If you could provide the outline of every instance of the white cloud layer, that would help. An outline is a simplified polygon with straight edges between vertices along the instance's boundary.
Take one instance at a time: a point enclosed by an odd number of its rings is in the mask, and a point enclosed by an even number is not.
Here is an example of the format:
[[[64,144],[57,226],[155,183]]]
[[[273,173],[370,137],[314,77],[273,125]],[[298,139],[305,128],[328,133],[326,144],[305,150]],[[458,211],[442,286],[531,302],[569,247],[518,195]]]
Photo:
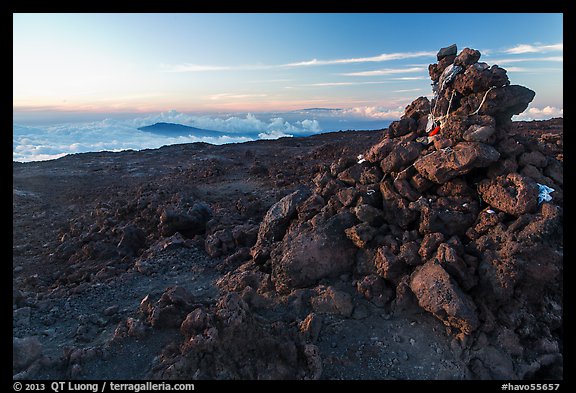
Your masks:
[[[525,111],[519,115],[514,116],[512,120],[517,121],[524,120],[522,121],[539,120],[545,120],[559,117],[563,117],[563,109],[550,106],[543,107],[545,108],[530,107]]]
[[[387,53],[374,56],[354,58],[345,58],[326,60],[319,60],[315,58],[310,60],[301,61],[283,64],[271,65],[260,64],[256,65],[238,65],[230,66],[208,65],[203,65],[187,63],[171,65],[161,64],[160,67],[165,72],[199,72],[222,71],[255,70],[276,69],[315,66],[345,64],[350,64],[372,62],[381,62],[421,57],[434,57],[437,52],[425,51],[418,51],[416,52],[409,52]]]
[[[256,98],[267,97],[267,94],[243,94],[223,93],[220,93],[212,95],[208,98],[211,100],[220,100],[233,99],[237,99]]]
[[[342,115],[353,115],[357,116],[370,118],[375,119],[379,119],[394,120],[398,119],[402,116],[404,111],[404,107],[399,107],[395,109],[388,109],[380,107],[374,106],[361,106],[342,110]]]
[[[390,83],[387,81],[365,81],[361,82],[331,82],[315,83],[306,85],[304,86],[323,87],[346,86],[365,85],[381,84],[385,84]]]
[[[539,44],[533,44],[535,45],[527,44],[520,44],[506,50],[503,52],[513,54],[534,53],[542,53],[552,51],[563,51],[563,43],[558,43],[554,44],[547,45]]]
[[[204,142],[215,144],[242,142],[257,139],[273,139],[283,136],[318,133],[322,131],[319,120],[306,119],[289,122],[280,117],[274,117],[268,120],[262,120],[251,114],[244,117],[230,116],[221,118],[208,116],[192,116],[175,111],[164,112],[164,113],[125,120],[109,119],[93,122],[81,122],[31,127],[13,124],[13,160],[22,162],[55,159],[67,154],[84,152],[99,151],[139,150],[149,148],[156,148],[166,145],[183,143]],[[166,136],[140,131],[136,128],[153,124],[158,122],[165,122],[182,124],[204,129],[224,132],[226,135],[219,137],[172,136]]]
[[[409,68],[392,68],[376,70],[347,73],[339,74],[346,76],[375,76],[397,74],[410,73],[421,72],[425,72],[427,68],[421,67],[413,67]]]
[[[419,51],[421,52],[406,52],[382,54],[376,56],[356,58],[346,58],[330,60],[321,60],[313,59],[308,61],[304,61],[287,64],[283,66],[294,67],[307,66],[322,65],[345,64],[372,62],[381,62],[395,60],[401,60],[410,58],[435,56],[436,52]]]
[[[499,64],[497,65],[506,64],[524,62],[536,62],[540,61],[555,62],[563,62],[563,56],[548,56],[546,57],[533,57],[515,58],[493,59],[487,59],[492,64]]]

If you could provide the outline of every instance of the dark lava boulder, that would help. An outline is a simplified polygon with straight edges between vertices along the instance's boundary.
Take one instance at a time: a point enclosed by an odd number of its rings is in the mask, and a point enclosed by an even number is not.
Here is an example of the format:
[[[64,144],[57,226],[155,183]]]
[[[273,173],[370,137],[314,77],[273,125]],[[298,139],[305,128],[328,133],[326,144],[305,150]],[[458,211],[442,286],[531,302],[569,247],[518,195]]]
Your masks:
[[[515,173],[511,173],[505,176],[500,176],[494,179],[488,180],[484,180],[478,185],[479,192],[483,199],[494,208],[515,216],[533,212],[536,208],[538,203],[538,186],[531,178]]]
[[[479,323],[475,308],[474,302],[460,288],[452,278],[440,265],[433,262],[429,262],[424,265],[416,269],[411,278],[410,283],[410,287],[418,299],[419,305],[424,309],[433,314],[447,325],[459,329],[462,333],[469,334],[477,328]]]
[[[488,166],[499,159],[500,155],[496,149],[489,145],[478,142],[461,142],[453,148],[438,150],[420,158],[414,163],[414,167],[423,177],[440,184],[444,183],[453,178],[467,173],[476,168]]]
[[[296,214],[298,205],[310,196],[310,190],[299,189],[281,199],[268,210],[259,228],[256,245],[252,248],[252,254],[256,263],[263,263],[268,259],[270,251],[269,246],[273,243],[282,240],[291,220]]]
[[[178,211],[170,209],[164,209],[160,217],[159,229],[162,236],[168,237],[178,232],[187,237],[192,237],[195,235],[204,233],[206,228],[206,224],[212,216],[212,212],[208,205],[200,202],[194,204],[192,208],[185,212]]]
[[[305,287],[313,285],[320,279],[326,277],[333,277],[351,270],[356,249],[351,241],[346,237],[345,230],[357,222],[353,214],[349,212],[341,212],[315,227],[289,232],[281,244],[274,252],[272,256],[272,277],[276,287],[280,289]]]

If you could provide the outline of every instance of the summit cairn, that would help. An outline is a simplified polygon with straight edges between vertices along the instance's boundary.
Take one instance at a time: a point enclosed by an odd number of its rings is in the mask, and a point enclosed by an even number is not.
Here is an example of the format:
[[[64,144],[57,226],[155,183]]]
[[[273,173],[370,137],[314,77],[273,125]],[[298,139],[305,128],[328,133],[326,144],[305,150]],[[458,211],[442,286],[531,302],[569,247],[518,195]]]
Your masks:
[[[455,44],[438,51],[437,62],[429,66],[434,98],[420,97],[407,106],[402,117],[383,131],[383,138],[358,159],[343,158],[320,171],[313,180],[315,187],[309,195],[297,200],[290,194],[269,211],[287,211],[277,236],[269,237],[262,226],[256,246],[252,248],[253,261],[244,266],[268,273],[277,294],[288,294],[300,288],[316,288],[348,277],[359,295],[396,313],[411,307],[420,307],[438,318],[467,347],[472,373],[479,378],[521,378],[537,369],[561,362],[561,354],[554,350],[554,355],[521,343],[556,342],[561,319],[562,229],[562,156],[546,156],[544,146],[512,132],[512,116],[524,112],[536,93],[525,87],[511,84],[505,69],[482,62],[480,51],[467,48],[458,53]],[[541,193],[544,186],[555,191],[543,200]],[[512,365],[516,366],[503,371],[493,365],[503,363]],[[482,343],[481,349],[471,350],[474,342]],[[291,209],[280,209],[290,203]]]

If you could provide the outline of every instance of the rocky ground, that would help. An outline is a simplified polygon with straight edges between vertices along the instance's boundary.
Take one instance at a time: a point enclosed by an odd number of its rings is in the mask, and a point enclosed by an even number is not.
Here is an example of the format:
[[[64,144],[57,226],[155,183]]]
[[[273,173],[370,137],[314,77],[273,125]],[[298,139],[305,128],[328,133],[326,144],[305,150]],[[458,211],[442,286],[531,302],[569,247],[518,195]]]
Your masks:
[[[383,131],[354,131],[217,146],[205,144],[174,145],[152,150],[77,154],[46,162],[13,163],[13,375],[20,379],[559,379],[563,371],[562,293],[563,119],[512,123],[509,117],[524,110],[534,95],[529,89],[509,84],[505,70],[479,62],[478,51],[443,48],[429,71],[433,82],[439,82],[433,102],[421,96],[408,107],[402,119]],[[539,201],[540,184],[553,188],[550,200]],[[431,111],[439,125],[441,131],[433,137],[429,131]]]

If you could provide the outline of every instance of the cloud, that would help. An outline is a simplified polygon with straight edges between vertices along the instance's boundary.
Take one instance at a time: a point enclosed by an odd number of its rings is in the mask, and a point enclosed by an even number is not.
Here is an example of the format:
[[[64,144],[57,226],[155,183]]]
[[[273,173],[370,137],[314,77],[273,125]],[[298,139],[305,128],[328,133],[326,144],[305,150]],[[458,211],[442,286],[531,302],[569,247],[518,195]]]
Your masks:
[[[260,64],[254,65],[236,65],[232,66],[210,65],[203,65],[187,63],[171,65],[163,64],[159,65],[164,72],[199,72],[222,71],[254,70],[275,69],[315,66],[345,64],[363,63],[370,62],[382,62],[387,61],[421,57],[431,57],[436,55],[437,52],[419,51],[417,52],[410,52],[386,53],[370,57],[348,58],[344,58],[328,60],[322,60],[314,59],[283,64],[271,65]]]
[[[524,72],[529,73],[527,72],[534,73],[557,72],[561,72],[563,70],[560,68],[538,68],[518,67],[513,66],[511,67],[505,67],[505,69],[509,72]]]
[[[515,58],[493,59],[488,59],[489,62],[493,64],[505,64],[525,62],[550,61],[548,62],[563,62],[563,56],[550,56],[546,57],[542,57],[522,58]]]
[[[406,52],[382,54],[376,56],[355,58],[347,58],[328,60],[319,60],[315,59],[285,64],[284,67],[293,67],[312,66],[323,65],[346,64],[372,62],[381,62],[395,60],[399,60],[418,57],[436,56],[436,52],[429,52],[421,51],[419,52]]]
[[[128,119],[108,119],[92,122],[75,122],[34,127],[13,125],[13,160],[22,162],[55,159],[67,154],[96,151],[107,151],[138,150],[180,143],[205,142],[213,144],[236,143],[257,139],[255,135],[260,134],[262,138],[270,139],[281,136],[312,134],[322,132],[319,121],[314,119],[301,119],[288,121],[278,116],[268,119],[261,119],[252,114],[248,114],[244,117],[232,116],[217,117],[211,116],[192,116],[175,111],[169,111],[158,114]],[[199,128],[225,132],[226,135],[219,137],[176,136],[172,137],[154,134],[137,130],[139,127],[156,123],[157,122],[170,122],[193,126]]]
[[[395,74],[409,73],[422,72],[427,70],[422,67],[413,67],[411,68],[392,68],[376,70],[359,72],[345,73],[339,74],[345,76],[375,76]]]
[[[364,81],[362,82],[331,82],[317,83],[305,85],[306,86],[326,87],[339,86],[349,86],[360,85],[381,84],[385,84],[389,82],[385,81]]]
[[[415,92],[422,91],[422,89],[420,88],[416,88],[412,89],[404,89],[392,91],[394,93],[400,93],[411,92]]]
[[[506,70],[509,72],[526,72],[530,71],[530,69],[525,67],[517,67],[513,66],[515,67],[506,67]]]
[[[270,131],[272,132],[264,133],[259,133],[258,135],[259,139],[269,140],[272,139],[276,139],[284,137],[292,137],[294,136],[290,134],[286,134],[281,131]]]
[[[395,120],[400,119],[404,112],[404,107],[400,107],[393,109],[386,108],[375,106],[362,106],[350,108],[341,109],[339,115],[342,116],[352,116],[363,117],[372,119],[389,120]]]
[[[513,119],[515,121],[523,120],[527,121],[534,120],[545,120],[558,117],[563,117],[563,109],[550,106],[547,106],[543,108],[531,107],[519,115],[514,116]]]
[[[243,94],[223,93],[218,93],[220,94],[215,94],[209,97],[210,100],[232,99],[240,99],[251,98],[266,97],[269,95],[265,94]]]
[[[223,71],[232,70],[234,67],[226,66],[202,65],[186,63],[182,64],[171,65],[161,64],[161,69],[165,72],[175,72],[173,73],[182,72],[200,72],[219,71]]]
[[[415,77],[401,77],[389,78],[392,80],[400,80],[404,81],[413,80],[426,80],[430,79],[426,76],[419,76]]]
[[[557,43],[555,44],[547,45],[537,44],[533,45],[527,44],[520,44],[508,49],[503,51],[505,53],[515,54],[532,53],[540,53],[552,51],[563,51],[563,43]]]

